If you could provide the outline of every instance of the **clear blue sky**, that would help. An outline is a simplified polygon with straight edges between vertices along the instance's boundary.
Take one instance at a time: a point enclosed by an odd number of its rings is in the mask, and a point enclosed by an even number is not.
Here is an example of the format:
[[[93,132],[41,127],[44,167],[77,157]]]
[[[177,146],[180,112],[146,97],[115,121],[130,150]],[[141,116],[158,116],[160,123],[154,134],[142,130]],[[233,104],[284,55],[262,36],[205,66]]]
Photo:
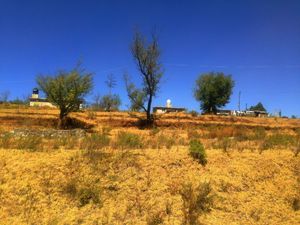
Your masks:
[[[232,75],[236,83],[231,101],[225,108],[232,109],[237,108],[239,91],[241,91],[241,107],[253,105],[261,101],[270,112],[281,109],[284,115],[300,115],[300,0],[294,0],[231,0],[195,1],[123,0],[26,0],[0,0],[0,92],[9,90],[12,98],[28,95],[35,86],[35,78],[37,74],[52,74],[59,69],[71,69],[76,63],[78,59],[82,60],[86,69],[95,73],[95,89],[88,99],[97,93],[104,94],[108,91],[104,82],[107,74],[113,73],[119,81],[114,91],[121,95],[124,110],[128,102],[122,77],[125,70],[138,82],[138,73],[129,50],[134,28],[137,27],[148,36],[155,27],[158,32],[163,55],[161,60],[166,68],[159,94],[153,105],[164,105],[168,98],[172,99],[173,106],[184,107],[189,109],[199,110],[199,103],[194,100],[192,89],[199,74],[210,71],[220,71]]]

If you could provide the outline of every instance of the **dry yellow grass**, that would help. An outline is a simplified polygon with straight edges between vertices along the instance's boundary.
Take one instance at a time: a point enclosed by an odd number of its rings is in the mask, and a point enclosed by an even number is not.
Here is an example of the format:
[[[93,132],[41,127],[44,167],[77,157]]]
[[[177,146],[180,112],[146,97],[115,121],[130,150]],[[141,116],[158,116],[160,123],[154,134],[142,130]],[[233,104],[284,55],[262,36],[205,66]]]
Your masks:
[[[300,128],[300,119],[272,118],[237,117],[225,116],[214,116],[208,115],[193,117],[189,114],[183,113],[169,113],[171,114],[159,115],[157,117],[157,123],[159,126],[170,127],[185,127],[206,125],[228,125],[254,127],[260,126],[270,129],[278,128],[283,129],[291,129]],[[17,121],[19,125],[23,122],[29,119],[37,119],[41,120],[46,119],[57,119],[59,112],[57,109],[43,108],[25,108],[13,108],[9,109],[5,108],[0,108],[0,119],[3,127],[13,121],[13,117]],[[138,119],[134,116],[130,116],[127,112],[93,112],[95,118],[91,119],[88,112],[79,112],[77,113],[72,113],[71,116],[78,119],[95,126],[106,124],[107,125],[115,127],[132,127]],[[131,115],[136,115],[140,117],[145,115],[141,113],[135,113]]]
[[[179,194],[182,184],[190,181],[196,185],[200,182],[206,181],[211,183],[215,196],[214,206],[211,212],[200,217],[199,221],[205,224],[299,224],[300,218],[300,211],[293,211],[292,202],[295,197],[300,197],[299,174],[300,157],[294,157],[290,151],[267,151],[261,155],[245,151],[241,153],[234,151],[229,156],[217,150],[208,150],[208,165],[204,168],[190,157],[186,148],[175,148],[171,150],[150,150],[110,151],[96,161],[92,161],[79,150],[59,150],[48,152],[29,152],[17,150],[0,150],[0,224],[146,224],[148,218],[160,213],[165,224],[182,224],[182,200]],[[63,191],[68,182],[74,182],[80,187],[87,187],[94,186],[99,188],[102,204],[90,204],[80,207],[77,199],[73,198]]]
[[[180,193],[183,185],[190,182],[195,186],[203,182],[209,182],[213,190],[214,202],[211,212],[200,215],[199,220],[202,224],[286,224],[295,225],[300,224],[300,210],[293,209],[293,202],[300,199],[300,158],[295,156],[290,149],[277,149],[264,151],[260,155],[257,150],[260,139],[235,142],[227,154],[218,149],[210,149],[217,140],[213,137],[230,136],[240,130],[253,134],[257,126],[265,127],[268,134],[277,132],[296,135],[295,128],[300,128],[300,120],[265,118],[241,118],[206,116],[194,118],[186,114],[168,114],[160,117],[158,122],[160,134],[177,139],[182,138],[186,141],[198,133],[207,149],[208,163],[204,168],[188,154],[188,147],[176,146],[171,149],[162,148],[154,149],[119,150],[111,148],[99,152],[95,151],[87,152],[80,150],[56,150],[47,148],[43,151],[34,151],[7,149],[0,149],[0,224],[106,224],[151,224],[155,218],[160,218],[164,224],[183,224],[183,201]],[[0,108],[1,131],[9,131],[17,128],[46,129],[54,127],[59,110],[27,108],[12,109]],[[111,138],[115,138],[120,130],[137,134],[143,138],[151,139],[151,130],[141,130],[134,126],[136,119],[123,112],[106,113],[97,111],[92,119],[87,112],[71,113],[72,117],[91,125],[93,131],[101,131],[103,127],[111,127]],[[93,202],[81,204],[86,195],[81,195],[83,190],[92,192]],[[203,138],[208,134],[213,134],[211,138]]]

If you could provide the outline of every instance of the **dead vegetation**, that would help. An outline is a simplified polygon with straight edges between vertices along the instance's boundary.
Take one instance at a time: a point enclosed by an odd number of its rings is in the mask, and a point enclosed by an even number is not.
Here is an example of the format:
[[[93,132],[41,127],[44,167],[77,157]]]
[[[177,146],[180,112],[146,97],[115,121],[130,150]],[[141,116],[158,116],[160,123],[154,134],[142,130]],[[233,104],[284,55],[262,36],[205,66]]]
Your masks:
[[[158,127],[142,130],[136,128],[109,126],[105,123],[100,123],[98,119],[107,116],[101,113],[89,117],[82,113],[72,115],[85,123],[93,124],[86,135],[79,136],[69,135],[57,136],[15,135],[9,131],[11,124],[5,124],[1,127],[0,142],[0,216],[2,224],[297,224],[300,218],[299,202],[300,196],[299,188],[300,182],[299,134],[298,129],[258,126],[211,124],[179,128]],[[42,117],[43,111],[37,110],[36,114],[28,109],[28,116],[35,118]],[[48,128],[32,126],[35,131]],[[201,116],[186,115],[196,120]],[[125,114],[112,112],[112,115],[122,116]],[[4,118],[0,112],[0,120]],[[259,120],[254,123],[260,124]]]

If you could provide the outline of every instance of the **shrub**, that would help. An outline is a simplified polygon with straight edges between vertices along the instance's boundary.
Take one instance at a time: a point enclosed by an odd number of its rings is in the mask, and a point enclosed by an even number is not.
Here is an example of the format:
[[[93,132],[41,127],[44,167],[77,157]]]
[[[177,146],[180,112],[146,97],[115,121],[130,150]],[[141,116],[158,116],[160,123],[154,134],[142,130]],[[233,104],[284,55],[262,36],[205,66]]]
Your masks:
[[[75,198],[77,194],[77,185],[75,180],[74,179],[70,179],[72,180],[69,180],[65,186],[63,187],[63,191],[66,195],[67,194],[71,197]]]
[[[99,204],[100,202],[100,196],[99,198],[100,193],[98,189],[96,188],[87,187],[79,189],[77,196],[77,197],[79,201],[79,206],[81,207],[85,205],[90,203],[91,202],[95,204]]]
[[[200,164],[202,164],[204,167],[207,163],[206,154],[204,147],[200,141],[196,140],[191,140],[190,142],[189,149],[190,153],[193,158],[198,160]]]
[[[156,213],[152,215],[150,215],[147,219],[147,224],[150,225],[154,225],[163,224],[163,218],[162,213]]]
[[[121,132],[118,133],[116,139],[116,147],[120,147],[122,149],[135,149],[142,148],[143,146],[141,138],[138,135],[131,133],[121,131]]]
[[[292,207],[294,211],[296,211],[300,210],[300,200],[296,198],[294,198],[292,202]]]
[[[99,150],[103,149],[103,148],[108,146],[110,142],[110,138],[105,134],[93,134],[90,136],[88,136],[83,139],[81,144],[81,148],[85,150]]]
[[[210,211],[212,206],[213,206],[213,199],[214,197],[212,193],[212,189],[210,183],[203,183],[199,184],[195,189],[192,184],[193,183],[186,183],[188,184],[184,184],[180,192],[181,198],[182,196],[183,205],[183,209],[182,209],[184,217],[184,224],[198,224],[197,221],[199,216],[203,213],[209,212]]]

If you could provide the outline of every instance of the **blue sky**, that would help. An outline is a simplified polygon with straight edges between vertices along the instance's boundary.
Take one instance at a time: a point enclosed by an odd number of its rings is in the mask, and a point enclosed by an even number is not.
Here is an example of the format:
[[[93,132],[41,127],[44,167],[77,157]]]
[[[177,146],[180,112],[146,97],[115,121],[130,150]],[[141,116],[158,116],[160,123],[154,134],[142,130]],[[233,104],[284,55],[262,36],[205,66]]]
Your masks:
[[[191,110],[199,110],[199,103],[195,101],[192,92],[197,77],[204,72],[214,71],[232,75],[236,83],[230,103],[224,108],[236,109],[238,102],[238,92],[241,91],[241,107],[253,105],[261,101],[270,112],[281,109],[284,115],[300,115],[300,39],[300,0],[244,0],[236,1],[232,0],[192,1],[167,0],[163,1],[155,0],[102,0],[46,0],[42,1],[38,0],[0,0],[0,92],[10,90],[10,98],[27,96],[35,85],[36,74],[53,74],[60,69],[71,69],[80,58],[85,68],[95,73],[95,87],[88,99],[92,100],[96,93],[104,94],[108,92],[104,82],[108,73],[113,73],[119,82],[113,92],[120,94],[123,103],[122,108],[126,109],[128,102],[122,76],[127,71],[138,85],[139,75],[129,49],[134,30],[137,26],[144,34],[149,36],[154,28],[158,32],[165,72],[158,97],[154,100],[154,105],[165,105],[166,100],[170,98],[174,106],[185,107]]]

